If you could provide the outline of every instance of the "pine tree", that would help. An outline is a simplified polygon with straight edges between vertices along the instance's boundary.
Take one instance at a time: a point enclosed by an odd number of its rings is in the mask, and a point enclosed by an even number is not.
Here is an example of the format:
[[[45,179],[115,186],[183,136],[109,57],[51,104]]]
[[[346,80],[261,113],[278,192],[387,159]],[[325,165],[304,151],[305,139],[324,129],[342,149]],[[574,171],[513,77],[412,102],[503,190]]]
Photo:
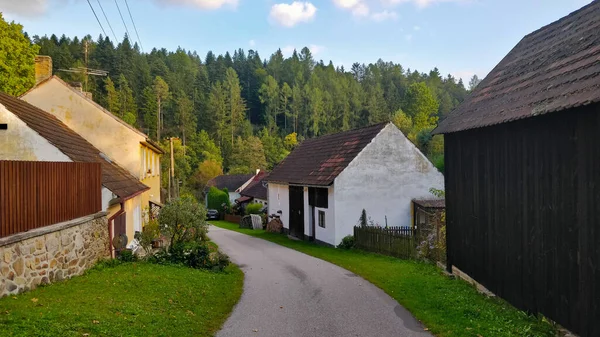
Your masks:
[[[116,90],[114,83],[109,76],[105,81],[105,89],[107,93],[107,98],[106,102],[107,102],[106,108],[112,113],[120,117],[120,102],[119,95]]]
[[[163,103],[169,96],[169,86],[160,76],[156,76],[154,80],[153,87],[154,94],[156,98],[157,114],[157,118],[156,120],[157,124],[156,131],[157,136],[157,140],[161,140],[161,131],[163,127],[163,123],[162,108]]]
[[[225,81],[222,85],[226,95],[226,106],[227,120],[230,126],[231,134],[231,144],[233,148],[234,140],[245,119],[246,106],[241,96],[241,88],[237,74],[233,68],[228,68],[225,75]]]
[[[269,75],[266,79],[265,83],[263,83],[259,91],[259,96],[260,100],[265,106],[265,118],[266,124],[270,131],[274,131],[277,126],[276,122],[280,107],[279,104],[279,87],[275,78]]]

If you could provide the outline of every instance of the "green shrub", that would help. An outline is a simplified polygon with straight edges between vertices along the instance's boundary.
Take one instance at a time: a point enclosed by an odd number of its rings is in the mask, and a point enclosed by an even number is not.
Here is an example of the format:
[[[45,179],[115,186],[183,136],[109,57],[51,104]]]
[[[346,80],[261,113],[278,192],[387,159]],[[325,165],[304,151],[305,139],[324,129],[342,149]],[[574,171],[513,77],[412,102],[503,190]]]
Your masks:
[[[131,250],[127,249],[124,249],[120,251],[117,258],[121,261],[124,262],[134,262],[138,260],[137,257]]]
[[[354,248],[355,242],[355,238],[351,235],[347,235],[349,236],[344,237],[340,243],[337,247],[337,248],[344,249],[350,249]]]
[[[246,215],[255,214],[259,214],[263,213],[261,211],[263,207],[263,205],[259,203],[253,203],[247,205],[245,211]]]
[[[160,237],[160,229],[158,219],[151,219],[144,227],[138,238],[138,240],[143,249],[148,253],[152,250],[152,242]]]
[[[215,187],[210,187],[207,197],[207,204],[209,209],[214,209],[218,210],[220,214],[224,214],[225,208],[230,208],[230,201],[228,191],[227,193],[225,188],[225,190],[220,190]],[[225,205],[226,207],[222,206]]]
[[[192,197],[183,197],[171,201],[162,208],[158,218],[161,233],[165,236],[170,239],[170,245],[173,247],[183,244],[205,240],[208,224],[205,220],[206,218],[206,211],[204,206],[198,203]]]
[[[152,263],[166,265],[172,264],[175,265],[181,265],[197,269],[206,269],[218,271],[222,270],[230,264],[229,256],[220,252],[211,253],[208,242],[194,242],[185,244],[180,243],[172,246],[167,249],[162,249],[149,257],[148,261]]]

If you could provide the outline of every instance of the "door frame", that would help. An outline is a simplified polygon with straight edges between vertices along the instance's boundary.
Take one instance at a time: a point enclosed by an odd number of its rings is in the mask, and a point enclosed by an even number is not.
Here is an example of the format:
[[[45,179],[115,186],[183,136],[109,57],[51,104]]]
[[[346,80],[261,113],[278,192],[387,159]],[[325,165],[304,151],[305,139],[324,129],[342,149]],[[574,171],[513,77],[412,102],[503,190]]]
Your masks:
[[[304,186],[299,186],[289,185],[289,217],[288,221],[289,225],[289,234],[304,240],[305,233],[304,212],[305,212],[304,205]]]

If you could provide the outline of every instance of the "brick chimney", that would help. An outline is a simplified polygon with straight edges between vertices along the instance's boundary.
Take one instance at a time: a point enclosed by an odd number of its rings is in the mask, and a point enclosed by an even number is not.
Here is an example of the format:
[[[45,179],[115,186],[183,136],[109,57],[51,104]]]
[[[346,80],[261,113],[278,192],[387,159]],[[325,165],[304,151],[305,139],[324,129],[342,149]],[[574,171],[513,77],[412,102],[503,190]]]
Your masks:
[[[52,59],[48,56],[39,55],[35,57],[35,75],[36,85],[43,81],[52,77]]]

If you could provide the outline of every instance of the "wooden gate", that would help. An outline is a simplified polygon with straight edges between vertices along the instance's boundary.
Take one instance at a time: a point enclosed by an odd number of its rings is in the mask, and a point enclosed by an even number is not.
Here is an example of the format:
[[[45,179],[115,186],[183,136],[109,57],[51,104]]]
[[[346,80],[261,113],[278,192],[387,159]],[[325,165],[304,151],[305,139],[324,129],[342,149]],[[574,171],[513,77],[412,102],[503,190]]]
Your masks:
[[[303,187],[299,186],[289,186],[289,207],[290,211],[289,218],[289,225],[290,235],[297,237],[304,240],[304,191]]]

